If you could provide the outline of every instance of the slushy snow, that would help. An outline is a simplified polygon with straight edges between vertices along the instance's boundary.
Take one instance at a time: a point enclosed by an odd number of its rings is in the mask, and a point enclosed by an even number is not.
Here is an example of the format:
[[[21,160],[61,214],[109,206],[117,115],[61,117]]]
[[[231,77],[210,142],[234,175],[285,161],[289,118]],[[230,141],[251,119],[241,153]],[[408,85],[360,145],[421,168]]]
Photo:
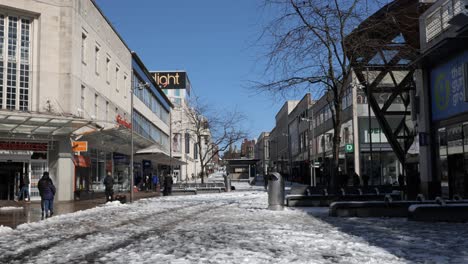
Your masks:
[[[114,202],[95,208],[70,214],[56,216],[40,222],[20,225],[15,229],[0,227],[0,263],[216,263],[468,263],[468,224],[426,223],[411,222],[401,218],[394,219],[374,218],[328,218],[327,208],[317,208],[305,210],[297,208],[287,208],[283,211],[267,211],[267,193],[259,189],[236,186],[244,191],[216,194],[204,194],[185,196],[176,196],[147,199],[124,205]]]

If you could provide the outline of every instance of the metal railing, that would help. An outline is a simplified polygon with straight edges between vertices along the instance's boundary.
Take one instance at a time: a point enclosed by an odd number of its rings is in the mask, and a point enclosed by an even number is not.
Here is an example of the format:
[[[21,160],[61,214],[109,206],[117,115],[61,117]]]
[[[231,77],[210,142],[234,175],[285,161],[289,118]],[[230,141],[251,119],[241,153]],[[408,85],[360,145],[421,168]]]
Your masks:
[[[424,20],[425,29],[426,43],[430,42],[433,39],[442,33],[451,26],[448,22],[456,15],[462,12],[464,8],[464,0],[447,0],[445,1],[437,1],[431,9],[434,11],[428,11],[428,14],[423,18]]]

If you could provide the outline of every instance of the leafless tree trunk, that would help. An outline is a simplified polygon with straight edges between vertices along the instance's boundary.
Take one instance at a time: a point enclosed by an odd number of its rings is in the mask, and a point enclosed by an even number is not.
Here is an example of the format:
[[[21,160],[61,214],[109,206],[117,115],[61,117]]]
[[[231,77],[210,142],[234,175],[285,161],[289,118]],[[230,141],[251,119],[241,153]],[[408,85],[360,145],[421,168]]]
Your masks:
[[[284,94],[291,90],[310,90],[315,98],[325,94],[331,112],[333,127],[333,140],[332,151],[333,155],[330,176],[330,189],[336,192],[341,181],[338,171],[339,159],[339,149],[341,141],[342,111],[342,100],[352,80],[351,58],[347,57],[349,46],[345,45],[345,37],[371,12],[368,1],[360,0],[350,0],[346,1],[330,0],[265,0],[265,7],[272,7],[276,10],[280,10],[279,16],[266,26],[260,41],[266,41],[270,47],[267,56],[268,61],[266,71],[266,76],[272,76],[269,80],[261,83],[257,81],[254,85],[256,90]]]
[[[229,146],[247,137],[247,133],[242,128],[242,124],[245,119],[244,115],[236,110],[232,111],[225,110],[221,111],[216,111],[209,106],[200,102],[198,98],[194,97],[190,103],[190,108],[186,109],[186,114],[189,118],[188,130],[194,135],[197,141],[198,157],[201,167],[201,180],[203,184],[206,173],[206,168],[215,156],[229,148]]]

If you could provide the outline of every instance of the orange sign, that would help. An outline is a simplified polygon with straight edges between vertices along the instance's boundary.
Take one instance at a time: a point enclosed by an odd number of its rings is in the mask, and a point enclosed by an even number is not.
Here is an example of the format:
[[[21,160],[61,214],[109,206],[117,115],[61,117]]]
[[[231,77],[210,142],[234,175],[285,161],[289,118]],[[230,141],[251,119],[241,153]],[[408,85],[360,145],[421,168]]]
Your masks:
[[[86,152],[88,149],[88,142],[86,141],[73,141],[72,144],[72,151],[75,152]]]

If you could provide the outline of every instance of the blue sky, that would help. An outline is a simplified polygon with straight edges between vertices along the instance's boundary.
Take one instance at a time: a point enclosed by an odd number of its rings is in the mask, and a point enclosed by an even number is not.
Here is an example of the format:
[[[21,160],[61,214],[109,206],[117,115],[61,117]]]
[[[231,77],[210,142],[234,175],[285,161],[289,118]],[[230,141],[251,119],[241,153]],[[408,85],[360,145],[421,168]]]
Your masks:
[[[262,131],[270,131],[274,125],[274,116],[285,100],[276,100],[269,94],[259,94],[255,91],[247,88],[249,81],[262,80],[263,73],[262,56],[264,51],[256,44],[264,25],[269,18],[260,6],[261,1],[245,0],[228,1],[212,0],[195,1],[191,0],[140,0],[136,1],[122,0],[95,0],[131,49],[137,52],[149,70],[186,70],[196,93],[206,103],[212,104],[216,109],[236,108],[248,116],[246,127],[252,138],[257,138]]]

